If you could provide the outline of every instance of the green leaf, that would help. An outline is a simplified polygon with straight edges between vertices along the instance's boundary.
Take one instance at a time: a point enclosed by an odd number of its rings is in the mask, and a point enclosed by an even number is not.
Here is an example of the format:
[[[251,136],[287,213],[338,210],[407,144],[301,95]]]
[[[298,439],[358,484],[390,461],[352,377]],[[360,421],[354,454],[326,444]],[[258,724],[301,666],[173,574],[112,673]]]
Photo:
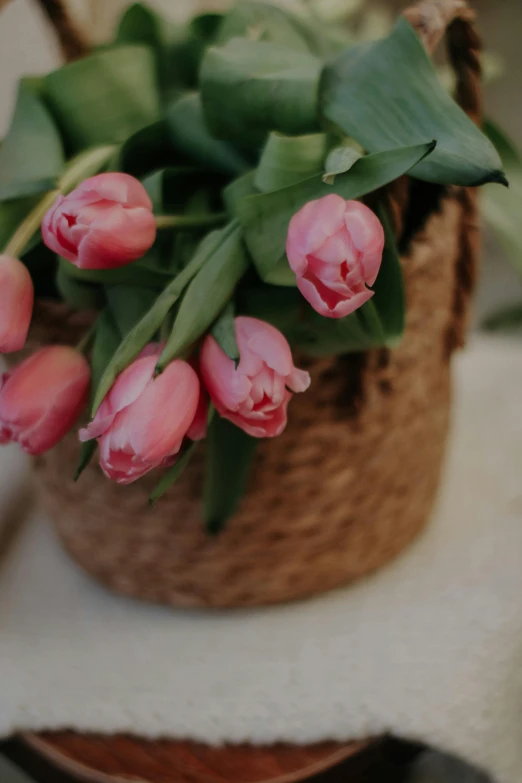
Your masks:
[[[307,178],[321,171],[327,148],[327,134],[315,134],[300,136],[285,136],[275,132],[270,134],[264,147],[254,180],[254,185],[260,192],[268,192],[281,189]]]
[[[172,95],[176,90],[191,89],[197,85],[197,76],[203,52],[206,46],[214,37],[221,19],[221,15],[210,13],[202,14],[195,17],[185,25],[174,24],[149,7],[139,3],[135,3],[125,11],[120,21],[116,39],[118,43],[143,43],[153,48],[157,61],[158,77],[161,88],[165,95]]]
[[[184,449],[177,459],[175,463],[164,475],[149,497],[149,504],[153,505],[161,496],[167,492],[183,473],[194,453],[197,443],[194,442]]]
[[[27,196],[21,198],[0,202],[0,250],[1,252],[19,225],[38,203],[40,200],[39,196]]]
[[[237,368],[240,358],[239,348],[237,343],[235,325],[235,317],[234,307],[231,302],[223,311],[213,326],[211,330],[212,335],[226,355],[235,362]]]
[[[325,162],[324,173],[322,177],[323,182],[327,184],[333,184],[335,180],[336,175],[345,173],[350,170],[355,163],[363,156],[363,150],[357,145],[346,145],[333,148],[330,152]]]
[[[237,206],[243,198],[250,195],[254,195],[258,192],[254,185],[255,171],[252,170],[234,180],[223,189],[223,198],[227,211],[231,216],[236,217]]]
[[[216,534],[221,531],[236,509],[245,490],[251,463],[257,443],[256,439],[251,437],[225,419],[215,415],[209,428],[206,441],[206,469],[204,491],[204,516],[206,527],[209,533]]]
[[[173,165],[176,160],[176,152],[171,140],[167,123],[164,119],[143,127],[127,139],[120,149],[113,166],[114,170],[126,172],[140,179],[152,171]]]
[[[96,322],[94,341],[91,357],[91,397],[98,385],[103,374],[114,354],[120,342],[120,334],[111,313],[106,309],[101,313]],[[97,443],[95,439],[84,442],[81,447],[80,457],[75,476],[76,482],[91,460],[97,448]]]
[[[172,278],[171,273],[167,270],[146,262],[145,257],[124,267],[112,269],[80,269],[64,259],[60,259],[60,264],[63,268],[64,273],[80,281],[110,285],[124,284],[134,286],[143,286],[156,289],[164,287]]]
[[[463,185],[479,185],[488,182],[505,182],[500,159],[493,146],[451,97],[440,83],[435,69],[416,33],[403,17],[396,25],[390,36],[379,41],[352,47],[342,52],[324,71],[320,89],[322,114],[373,154],[391,148],[437,140],[437,148],[430,157],[412,170],[411,175],[432,182]]]
[[[50,107],[60,123],[71,151],[77,151],[90,146],[121,142],[140,129],[158,120],[160,111],[159,98],[156,82],[154,56],[147,46],[121,46],[100,50],[47,75],[44,80],[44,92]]]
[[[0,199],[11,199],[43,192],[53,189],[64,166],[64,157],[61,139],[57,128],[49,112],[40,98],[32,82],[22,79],[19,84],[15,108],[10,128],[0,148]]]
[[[200,97],[198,93],[190,93],[177,100],[169,105],[166,112],[166,119],[172,144],[176,150],[186,156],[192,161],[212,170],[235,176],[245,171],[248,167],[247,161],[230,145],[213,137],[209,132],[203,113]]]
[[[63,300],[69,304],[73,308],[81,310],[99,310],[105,303],[105,299],[103,288],[99,285],[79,281],[79,280],[68,274],[64,267],[68,262],[62,259],[58,267],[56,282],[58,290]]]
[[[107,286],[105,290],[107,301],[107,305],[110,312],[122,338],[126,336],[137,323],[150,309],[156,299],[156,295],[154,291],[141,287],[133,287],[119,284]]]
[[[315,56],[267,42],[235,38],[222,47],[210,47],[207,51],[201,67],[200,81],[204,113],[212,133],[221,138],[230,139],[240,147],[260,147],[269,131],[277,131],[290,135],[313,133],[318,130],[318,89],[322,63]]]
[[[379,218],[384,228],[385,236],[385,244],[381,266],[376,280],[373,286],[374,296],[369,302],[376,311],[380,322],[385,339],[385,345],[394,348],[404,333],[406,312],[406,302],[401,262],[392,225],[388,213],[381,204],[376,211]]]
[[[172,331],[158,362],[157,370],[161,372],[169,362],[178,356],[204,333],[231,297],[237,284],[249,266],[242,239],[242,232],[236,220],[218,232],[214,232],[217,236],[211,253],[192,280],[184,296],[173,324]]]
[[[347,200],[360,198],[364,195],[380,188],[407,172],[434,149],[435,144],[431,143],[373,154],[362,158],[346,173],[337,176],[333,185],[324,184],[320,174],[276,192],[246,197],[237,204],[237,213],[244,230],[246,242],[259,274],[264,281],[280,285],[285,275],[290,279],[285,254],[286,239],[289,222],[293,215],[308,202],[335,192]]]
[[[91,439],[93,440],[86,441],[81,444],[80,451],[80,456],[74,477],[74,481],[78,480],[83,472],[89,464],[96,451],[98,444],[96,439]]]
[[[491,227],[497,236],[509,259],[517,271],[522,275],[522,239],[521,224],[522,202],[522,158],[512,141],[496,126],[489,121],[485,126],[485,130],[501,156],[502,160],[509,182],[509,189],[503,189],[489,185],[484,188],[482,194],[482,211],[486,221]]]
[[[94,416],[104,397],[118,376],[136,357],[147,343],[152,339],[171,309],[176,303],[187,285],[213,254],[221,239],[221,231],[213,231],[203,239],[191,261],[174,280],[170,282],[158,297],[146,315],[134,326],[121,343],[108,365],[97,387],[92,407],[92,415]]]
[[[238,2],[224,18],[216,35],[216,45],[222,45],[235,38],[242,37],[251,40],[267,41],[288,48],[303,52],[309,52],[309,44],[298,27],[293,16],[277,6],[264,2],[251,1]]]

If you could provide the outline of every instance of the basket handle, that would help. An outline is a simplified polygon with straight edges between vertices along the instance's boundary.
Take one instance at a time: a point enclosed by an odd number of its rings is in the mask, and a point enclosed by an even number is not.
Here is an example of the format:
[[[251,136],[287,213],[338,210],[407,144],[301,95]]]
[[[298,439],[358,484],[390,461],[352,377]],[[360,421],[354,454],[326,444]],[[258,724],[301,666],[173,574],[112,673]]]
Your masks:
[[[466,0],[422,0],[414,6],[404,11],[404,15],[419,36],[429,54],[433,54],[442,37],[446,34],[449,59],[457,75],[456,98],[459,104],[476,123],[480,124],[482,117],[481,73],[480,54],[482,47],[480,37],[474,25],[475,13]]]

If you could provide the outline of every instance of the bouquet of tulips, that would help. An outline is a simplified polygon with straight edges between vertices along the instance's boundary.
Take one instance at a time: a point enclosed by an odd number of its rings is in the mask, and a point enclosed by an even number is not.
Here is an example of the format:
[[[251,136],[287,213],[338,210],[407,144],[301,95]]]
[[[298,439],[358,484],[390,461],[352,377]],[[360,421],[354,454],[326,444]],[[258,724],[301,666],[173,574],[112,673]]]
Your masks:
[[[9,353],[23,348],[30,323],[34,296],[63,300],[74,308],[93,311],[93,325],[78,347],[46,346],[5,374],[0,394],[0,443],[15,441],[31,455],[50,449],[85,415],[79,473],[99,449],[99,463],[107,478],[127,485],[155,468],[163,471],[152,499],[158,498],[181,474],[201,439],[207,440],[206,520],[216,520],[215,505],[221,508],[220,525],[235,508],[256,442],[283,432],[293,394],[306,393],[311,376],[294,365],[297,357],[341,354],[397,344],[404,327],[405,307],[399,255],[382,188],[404,174],[443,187],[505,181],[497,150],[447,93],[413,28],[402,18],[386,39],[355,45],[343,31],[320,22],[304,9],[294,14],[261,2],[244,0],[225,15],[205,14],[177,27],[139,3],[130,7],[121,19],[115,41],[42,78],[22,79],[10,130],[0,149],[0,352]],[[226,482],[214,480],[225,464]]]

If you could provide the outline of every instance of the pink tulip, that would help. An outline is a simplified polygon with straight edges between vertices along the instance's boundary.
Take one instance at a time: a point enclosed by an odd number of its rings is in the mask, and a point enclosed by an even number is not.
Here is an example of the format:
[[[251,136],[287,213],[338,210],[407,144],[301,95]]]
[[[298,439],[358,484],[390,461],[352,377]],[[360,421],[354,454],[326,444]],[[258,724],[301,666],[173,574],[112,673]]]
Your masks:
[[[8,353],[18,351],[24,346],[31,319],[34,297],[34,291],[32,282],[29,272],[23,263],[17,259],[6,255],[0,255],[0,353]]]
[[[187,362],[176,360],[169,364],[159,377],[154,378],[155,367],[160,353],[159,346],[154,344],[147,347],[133,363],[117,378],[88,427],[80,431],[80,440],[84,441],[97,438],[100,446],[100,463],[103,471],[111,479],[123,484],[130,484],[154,468],[172,464],[181,447],[184,437],[190,434],[198,409],[200,386],[197,374]]]
[[[296,275],[299,290],[316,311],[325,317],[340,318],[353,312],[373,296],[373,292],[367,288],[375,282],[381,263],[385,239],[383,227],[375,214],[363,204],[357,201],[346,201],[338,195],[332,194],[310,202],[297,212],[290,221],[287,238],[286,251],[290,266]]]
[[[41,454],[54,446],[72,427],[86,404],[90,379],[90,370],[86,359],[72,348],[65,346],[50,346],[42,349],[32,355],[12,371],[3,376],[0,392],[0,443],[18,442],[24,451],[33,455]]]
[[[110,269],[125,265],[141,257],[152,245],[155,239],[156,229],[151,200],[142,184],[130,175],[121,173],[102,173],[85,180],[67,196],[59,196],[44,218],[42,225],[43,240],[50,249],[80,268],[89,269]]]
[[[281,434],[287,424],[287,407],[293,392],[304,392],[310,384],[310,374],[294,367],[290,348],[284,336],[274,327],[258,319],[238,316],[235,320],[236,336],[240,354],[240,361],[236,371],[234,362],[224,352],[212,336],[207,336],[201,349],[200,360],[202,378],[218,413],[254,437],[272,437]]]

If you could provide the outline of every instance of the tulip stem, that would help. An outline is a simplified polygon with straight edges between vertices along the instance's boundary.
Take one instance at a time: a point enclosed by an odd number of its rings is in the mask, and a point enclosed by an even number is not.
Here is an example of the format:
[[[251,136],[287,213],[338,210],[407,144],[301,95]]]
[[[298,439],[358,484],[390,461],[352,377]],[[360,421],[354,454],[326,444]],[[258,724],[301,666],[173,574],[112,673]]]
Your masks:
[[[29,242],[40,227],[43,218],[61,191],[53,190],[45,195],[25,218],[12,235],[4,249],[4,253],[9,256],[20,257]]]
[[[195,215],[156,215],[155,218],[157,229],[181,228],[192,229],[202,228],[216,225],[220,225],[226,222],[229,216],[224,212],[220,213]]]

